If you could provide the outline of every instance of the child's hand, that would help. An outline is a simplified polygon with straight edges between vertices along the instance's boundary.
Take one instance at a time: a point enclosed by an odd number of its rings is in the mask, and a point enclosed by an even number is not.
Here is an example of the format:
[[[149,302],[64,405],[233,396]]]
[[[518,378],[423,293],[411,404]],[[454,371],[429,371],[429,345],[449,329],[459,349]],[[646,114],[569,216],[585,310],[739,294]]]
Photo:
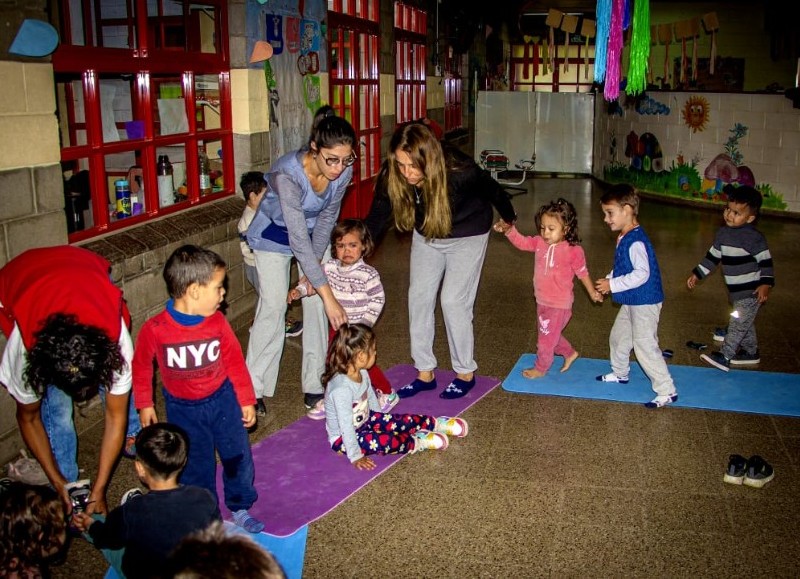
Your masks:
[[[364,456],[352,463],[358,470],[373,470],[376,466],[375,462],[368,456]]]
[[[498,220],[493,226],[494,231],[504,234],[508,232],[513,225],[508,223],[501,219]]]
[[[73,511],[72,516],[71,522],[73,526],[82,532],[87,532],[89,528],[95,521],[92,517],[84,512],[77,512]]]
[[[242,412],[242,420],[244,428],[249,428],[253,426],[256,422],[256,413],[254,405],[241,406]]]
[[[296,288],[289,290],[289,291],[287,295],[287,303],[291,304],[290,303],[296,300],[298,300],[302,298],[300,291]]]
[[[754,293],[757,298],[758,303],[761,304],[765,303],[767,301],[770,290],[770,286],[766,285],[761,285],[756,289]]]
[[[694,274],[693,274],[688,278],[687,282],[687,286],[689,290],[694,289],[699,280],[699,278]]]
[[[158,419],[154,407],[148,407],[139,410],[139,417],[142,428],[158,422]]]
[[[610,286],[610,280],[607,278],[602,278],[595,281],[595,288],[599,293],[603,295],[607,295],[611,293]]]
[[[602,303],[604,300],[602,293],[596,290],[591,294],[591,298],[593,302],[598,303]]]

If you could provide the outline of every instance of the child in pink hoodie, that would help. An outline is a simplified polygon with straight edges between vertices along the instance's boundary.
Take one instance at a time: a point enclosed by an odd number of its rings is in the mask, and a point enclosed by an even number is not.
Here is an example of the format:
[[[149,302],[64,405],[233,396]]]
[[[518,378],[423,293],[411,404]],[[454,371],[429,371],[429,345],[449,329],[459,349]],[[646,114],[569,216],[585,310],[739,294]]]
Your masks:
[[[561,334],[572,316],[573,292],[573,278],[578,276],[593,302],[603,302],[603,297],[594,287],[587,269],[584,251],[579,244],[577,217],[574,205],[562,198],[541,207],[536,214],[535,221],[539,236],[523,236],[515,227],[500,220],[494,225],[494,230],[504,234],[514,246],[521,250],[535,253],[535,268],[533,281],[538,321],[537,356],[534,367],[523,370],[523,376],[532,379],[544,376],[551,367],[555,355],[564,356],[564,363],[560,371],[565,372],[580,355]]]

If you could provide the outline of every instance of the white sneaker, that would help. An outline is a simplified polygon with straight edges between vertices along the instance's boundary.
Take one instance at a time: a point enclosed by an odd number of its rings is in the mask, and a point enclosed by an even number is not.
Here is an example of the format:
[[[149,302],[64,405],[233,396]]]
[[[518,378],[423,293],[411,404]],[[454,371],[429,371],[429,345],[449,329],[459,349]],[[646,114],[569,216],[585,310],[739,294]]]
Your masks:
[[[617,383],[626,384],[630,381],[628,376],[618,376],[612,372],[604,375],[596,376],[596,381]]]
[[[400,399],[396,392],[393,391],[388,394],[380,392],[377,395],[378,401],[381,408],[381,413],[389,413],[398,403]]]
[[[662,395],[656,396],[653,400],[649,402],[644,404],[645,407],[650,408],[660,408],[666,406],[675,402],[678,398],[677,393],[670,395]]]
[[[136,487],[131,489],[130,489],[124,493],[120,501],[120,505],[124,505],[130,500],[135,497],[141,496],[144,494],[140,488]]]
[[[415,441],[414,449],[410,452],[414,453],[426,450],[445,450],[449,445],[448,436],[442,433],[425,430],[419,430],[412,435]]]
[[[320,399],[307,413],[306,416],[313,420],[325,420],[325,412],[324,399]]]

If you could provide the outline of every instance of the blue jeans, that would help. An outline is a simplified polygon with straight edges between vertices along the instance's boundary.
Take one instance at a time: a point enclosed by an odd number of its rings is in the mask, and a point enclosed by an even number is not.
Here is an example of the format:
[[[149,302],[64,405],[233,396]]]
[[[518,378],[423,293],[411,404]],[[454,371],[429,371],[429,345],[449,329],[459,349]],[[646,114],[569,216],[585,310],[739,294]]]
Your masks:
[[[190,444],[187,464],[180,477],[180,484],[193,485],[208,489],[216,497],[216,450],[219,454],[221,462],[225,504],[231,512],[251,508],[258,496],[254,486],[255,470],[248,435],[242,421],[242,412],[230,381],[226,380],[218,390],[204,399],[192,400],[178,398],[163,389],[168,422],[178,425],[186,430]]]
[[[78,480],[79,472],[77,461],[77,435],[74,424],[73,415],[73,399],[61,389],[49,385],[42,400],[40,413],[42,422],[49,441],[55,459],[59,469],[69,483]],[[126,437],[135,437],[141,428],[132,397],[130,397],[128,411],[128,423]],[[105,401],[105,388],[101,387],[99,393],[104,405]]]

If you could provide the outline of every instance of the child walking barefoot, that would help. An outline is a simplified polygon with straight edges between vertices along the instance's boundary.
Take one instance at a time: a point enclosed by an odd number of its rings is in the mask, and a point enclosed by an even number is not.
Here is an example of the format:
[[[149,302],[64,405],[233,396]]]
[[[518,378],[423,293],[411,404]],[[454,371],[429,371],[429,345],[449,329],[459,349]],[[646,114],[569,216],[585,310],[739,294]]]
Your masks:
[[[443,450],[449,446],[448,436],[463,437],[469,432],[467,422],[460,418],[440,417],[411,414],[389,414],[381,412],[376,394],[370,383],[368,369],[374,365],[376,358],[376,340],[371,328],[361,324],[345,324],[339,329],[332,342],[326,370],[322,377],[322,382],[326,387],[325,399],[326,429],[332,450],[344,454],[358,470],[372,470],[377,465],[368,455],[377,454],[396,454],[415,453],[426,449]]]
[[[580,355],[562,334],[572,315],[573,294],[573,278],[577,276],[594,302],[603,302],[603,297],[593,286],[586,264],[585,256],[578,233],[577,215],[574,206],[562,197],[540,207],[535,217],[535,223],[540,235],[524,236],[514,227],[499,219],[494,226],[495,230],[505,234],[508,240],[521,251],[535,252],[535,265],[533,282],[537,308],[538,327],[537,344],[537,358],[534,367],[523,370],[523,376],[530,379],[543,377],[551,367],[555,355],[564,356],[564,363],[560,371],[565,373]]]

